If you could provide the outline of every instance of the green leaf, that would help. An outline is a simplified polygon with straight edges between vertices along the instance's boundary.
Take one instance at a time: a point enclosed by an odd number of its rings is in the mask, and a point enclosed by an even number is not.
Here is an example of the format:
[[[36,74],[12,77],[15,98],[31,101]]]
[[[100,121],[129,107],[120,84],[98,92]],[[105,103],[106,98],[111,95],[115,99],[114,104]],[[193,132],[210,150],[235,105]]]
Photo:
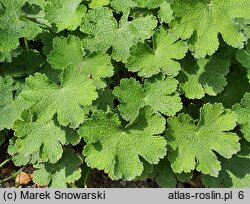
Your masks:
[[[142,159],[143,165],[143,171],[141,175],[136,177],[134,180],[137,181],[146,181],[147,179],[153,177],[151,176],[154,172],[154,165],[149,163]]]
[[[93,8],[99,6],[105,6],[109,5],[110,1],[111,0],[92,0],[90,4],[89,5],[88,4],[89,8]]]
[[[15,121],[19,119],[21,119],[21,113],[25,110],[30,108],[31,104],[31,103],[25,101],[21,96],[17,96],[17,94],[14,95],[13,92],[16,91],[15,84],[14,80],[10,77],[2,77],[0,75],[0,125],[0,130],[6,129],[4,128],[10,129],[12,128]]]
[[[82,0],[66,0],[62,1],[58,0],[47,0],[46,3],[44,7],[45,13],[45,18],[52,24],[53,28],[56,32],[59,32],[65,29],[71,30],[75,30],[81,23],[83,17],[84,17],[87,10],[85,6],[81,4]]]
[[[102,53],[93,53],[86,56],[86,54],[83,50],[82,44],[80,39],[75,36],[71,35],[67,37],[56,37],[53,41],[53,49],[48,56],[48,61],[52,66],[54,68],[63,70],[69,65],[76,66],[82,69],[82,74],[87,77],[92,78],[97,89],[104,88],[106,87],[106,83],[103,80],[103,78],[111,77],[113,74],[113,67],[111,62],[111,58],[109,55]]]
[[[33,166],[38,170],[35,170],[32,176],[33,178],[34,183],[41,185],[47,185],[52,188],[67,188],[67,184],[72,183],[73,183],[81,177],[81,169],[78,167],[82,164],[82,160],[79,155],[76,154],[73,149],[65,149],[62,157],[56,164],[47,163]]]
[[[84,149],[84,156],[86,156],[86,162],[88,166],[102,170],[109,174],[112,179],[118,179],[131,180],[142,174],[143,170],[143,164],[140,157],[144,158],[149,164],[157,164],[160,158],[163,158],[166,154],[166,142],[164,138],[158,135],[164,131],[165,127],[165,119],[160,114],[154,113],[148,106],[140,111],[140,114],[135,122],[125,127],[122,126],[117,114],[109,113],[106,114],[101,111],[94,112],[92,117],[83,124],[80,128],[80,134],[84,139],[87,144]]]
[[[187,47],[185,43],[181,41],[178,41],[178,38],[174,36],[162,27],[156,31],[153,37],[153,49],[146,44],[139,43],[131,49],[131,55],[128,59],[126,66],[128,70],[134,72],[138,72],[139,76],[148,78],[154,75],[159,73],[161,70],[165,74],[176,76],[181,68],[179,63],[174,60],[181,59],[185,56],[187,51]]]
[[[171,27],[174,32],[184,40],[191,38],[189,42],[192,52],[193,50],[195,58],[201,58],[207,55],[211,55],[218,49],[219,45],[218,34],[220,33],[224,41],[228,44],[236,48],[243,48],[246,38],[241,30],[237,26],[234,20],[236,18],[250,18],[250,0],[212,0],[208,1],[194,0],[176,0],[172,1],[171,8],[172,8],[177,19],[171,23]]]
[[[118,97],[118,98],[121,103],[118,108],[122,115],[124,119],[128,121],[132,121],[136,118],[139,113],[140,109],[146,106],[150,106],[154,111],[157,111],[168,116],[172,116],[182,109],[182,105],[181,100],[176,91],[178,83],[176,79],[170,78],[166,78],[162,75],[158,76],[147,80],[145,80],[144,84],[141,84],[133,78],[127,79],[122,79],[120,82],[120,86],[114,88],[113,94]]]
[[[170,23],[174,18],[173,14],[173,10],[171,8],[170,4],[167,2],[165,2],[161,4],[160,9],[158,13],[158,16],[161,21],[162,22],[166,23]]]
[[[139,7],[140,8],[145,8],[154,9],[160,7],[161,3],[162,3],[166,0],[125,0],[127,1],[121,0],[112,0],[111,3],[112,7],[116,10],[120,11],[125,12],[129,11],[131,8]]]
[[[93,107],[94,105],[96,108],[96,110],[103,110],[104,112],[108,112],[114,109],[114,102],[115,96],[113,94],[111,89],[102,89],[98,90],[98,96],[97,101],[96,99],[93,103]]]
[[[162,3],[166,1],[167,0],[132,0],[135,1],[137,3],[138,7],[145,8],[154,9],[160,7]]]
[[[237,123],[240,125],[240,129],[242,133],[243,133],[246,140],[250,142],[250,93],[246,93],[242,99],[240,103],[233,106],[233,110],[237,113],[238,117]]]
[[[121,0],[111,0],[111,5],[114,9],[118,11],[123,11],[121,12],[126,13],[130,11],[130,9],[138,6],[136,2],[133,0],[125,0],[127,1]]]
[[[37,167],[34,179],[35,183],[51,187],[81,187],[87,185],[91,170],[104,171],[111,179],[156,181],[160,187],[175,187],[191,185],[202,188],[202,178],[206,187],[249,187],[249,173],[250,108],[250,0],[63,0],[0,0],[0,158],[11,158],[14,169],[30,166]],[[83,151],[79,159],[78,151]],[[80,182],[73,183],[80,177]],[[86,162],[81,161],[85,155]]]
[[[171,167],[170,163],[167,158],[166,156],[163,160],[161,160],[159,164],[155,167],[156,177],[155,179],[158,185],[162,188],[175,188],[176,186],[178,181],[184,182],[191,179],[192,175],[192,173],[188,173],[176,174],[175,175]]]
[[[166,138],[169,144],[172,149],[169,155],[169,159],[174,172],[178,173],[185,172],[187,173],[196,168],[200,172],[214,176],[218,176],[221,166],[214,151],[228,159],[230,158],[240,150],[239,137],[234,133],[230,132],[236,125],[237,115],[229,109],[224,109],[223,104],[216,104],[212,105],[208,103],[203,106],[200,110],[200,118],[198,122],[194,121],[189,115],[181,114],[176,117],[168,118],[168,128],[166,134]]]
[[[87,34],[87,37],[83,39],[83,44],[86,48],[92,52],[96,52],[101,51],[105,52],[112,47],[112,58],[117,61],[121,61],[125,62],[129,56],[130,52],[130,48],[138,42],[142,42],[146,39],[150,38],[153,32],[153,29],[157,26],[157,21],[154,16],[149,15],[145,17],[141,17],[130,21],[126,21],[122,23],[118,23],[114,17],[112,12],[110,9],[102,7],[96,7],[92,10],[90,10],[84,19],[80,29],[83,33]]]
[[[218,178],[207,176],[209,175],[203,175],[202,180],[203,184],[207,187],[216,188],[247,188],[249,187],[250,179],[250,171],[249,173],[250,165],[250,145],[248,142],[244,141],[243,140],[242,149],[238,154],[233,156],[230,160],[227,160],[222,158],[221,160],[222,166],[222,170],[219,175]]]
[[[210,59],[198,59],[196,64],[190,59],[186,58],[182,61],[181,66],[182,64],[182,69],[178,77],[180,84],[180,90],[184,93],[187,98],[192,99],[201,99],[207,94],[212,96],[216,96],[217,94],[222,92],[227,84],[226,75],[228,74],[230,65],[230,60],[226,58],[219,57],[215,55]]]
[[[42,162],[39,151],[31,153],[33,154],[31,155],[24,154],[20,154],[18,153],[18,149],[16,143],[17,140],[19,140],[15,137],[13,137],[9,140],[8,153],[8,154],[12,156],[12,160],[15,165],[17,166],[21,166],[29,164],[29,163],[34,164]]]
[[[48,63],[44,63],[39,70],[39,73],[46,75],[49,79],[49,80],[54,82],[58,84],[59,84],[61,80],[62,70],[52,68],[50,64]]]
[[[97,94],[95,90],[95,87],[90,79],[86,79],[81,73],[83,72],[77,68],[69,66],[63,72],[62,77],[62,81],[60,85],[56,84],[48,79],[44,74],[37,73],[33,76],[28,77],[26,80],[26,88],[21,94],[25,99],[34,103],[33,107],[37,115],[38,119],[47,121],[53,118],[56,113],[59,124],[65,126],[69,124],[74,128],[78,127],[80,123],[82,123],[84,119],[84,113],[80,106],[86,106],[91,105],[93,100],[97,99]]]
[[[0,61],[2,62],[6,60],[7,61],[11,61],[12,59],[12,58],[11,54],[8,53],[12,51],[12,50],[17,48],[19,44],[18,37],[18,35],[16,35],[13,33],[11,33],[7,30],[0,27],[0,57],[1,55]]]
[[[12,63],[3,63],[0,68],[0,69],[4,75],[6,75],[14,77],[19,77],[31,75],[38,71],[43,62],[42,58],[39,52],[35,50],[31,50],[27,51],[23,50],[21,54],[17,57],[12,60]]]
[[[250,18],[236,18],[235,21],[236,19],[236,23],[240,30],[243,30],[245,34],[248,39],[250,38]]]
[[[233,105],[240,102],[246,92],[250,90],[250,86],[249,81],[247,77],[247,72],[242,67],[238,66],[235,69],[230,72],[227,76],[227,81],[228,83],[223,92],[222,92],[216,96],[206,96],[203,100],[206,102],[218,102],[223,103],[224,107],[228,108],[232,108]]]
[[[44,162],[56,163],[62,156],[63,151],[62,146],[67,143],[73,142],[79,138],[76,132],[72,131],[67,131],[62,128],[56,124],[53,120],[47,122],[41,121],[16,121],[14,125],[15,136],[18,138],[16,142],[17,152],[22,155],[27,156],[31,156],[35,153],[39,152],[40,160]],[[69,138],[69,141],[66,139]]]
[[[0,50],[0,62],[5,62],[3,61],[8,62],[12,62],[12,58],[14,58],[21,54],[22,53],[22,49],[21,48],[18,48],[14,49],[9,52],[1,52]],[[1,36],[1,32],[0,34]]]
[[[102,80],[105,78],[113,76],[114,72],[112,63],[111,62],[111,57],[107,54],[102,53],[98,52],[100,53],[93,53],[89,55],[88,55],[84,58],[82,64],[81,62],[81,67],[84,75],[92,79],[97,89],[105,88],[106,87],[106,83]]]
[[[69,65],[71,64],[76,66],[82,62],[83,58],[85,55],[85,53],[81,44],[81,40],[78,37],[71,35],[67,37],[68,38],[61,36],[63,37],[55,37],[53,40],[53,48],[49,55],[48,56],[47,60],[51,65],[53,68],[58,69],[64,69]]]
[[[1,0],[0,2],[2,9],[0,17],[0,53],[5,55],[15,49],[19,46],[19,38],[25,37],[29,39],[32,39],[42,32],[42,29],[36,21],[43,18],[43,16],[41,12],[34,14],[33,15],[29,13],[24,9],[27,4],[27,0],[11,0],[13,1],[5,0]],[[39,8],[40,12],[42,9],[44,0],[30,0],[28,4],[34,5]]]
[[[171,170],[170,162],[169,162],[166,157],[165,159],[161,160],[159,164],[156,166],[155,170],[157,173],[157,175],[155,179],[158,185],[163,188],[172,188],[176,187],[177,183],[177,181],[174,173],[172,169]]]
[[[238,61],[246,68],[247,68],[248,74],[248,78],[250,83],[250,40],[249,40],[247,45],[246,48],[247,49],[238,50],[237,54],[236,56]]]
[[[51,32],[49,32],[45,30],[40,34],[37,36],[40,38],[43,45],[42,49],[43,53],[43,54],[47,56],[51,52],[52,48],[53,41],[56,36],[56,34]]]

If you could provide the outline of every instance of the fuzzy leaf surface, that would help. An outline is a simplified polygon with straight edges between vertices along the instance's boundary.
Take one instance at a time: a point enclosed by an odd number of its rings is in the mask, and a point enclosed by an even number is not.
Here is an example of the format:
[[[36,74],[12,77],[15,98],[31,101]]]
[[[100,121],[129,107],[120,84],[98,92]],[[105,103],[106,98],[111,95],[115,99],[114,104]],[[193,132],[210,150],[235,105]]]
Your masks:
[[[47,185],[51,188],[67,188],[67,184],[69,183],[73,183],[81,177],[81,168],[79,167],[82,163],[82,160],[79,155],[76,154],[73,149],[65,149],[63,153],[62,157],[58,162],[54,164],[48,163],[37,165],[34,166],[37,170],[34,171],[33,176],[32,174],[34,183],[41,185]]]
[[[249,173],[250,165],[250,147],[249,143],[244,141],[242,145],[242,149],[238,154],[233,156],[232,159],[228,160],[222,158],[221,160],[222,164],[222,170],[217,178],[206,175],[203,175],[202,180],[203,184],[207,187],[216,188],[247,188],[249,187],[250,179],[250,171]]]
[[[21,113],[25,110],[30,108],[31,104],[31,103],[25,101],[22,97],[18,96],[14,97],[13,93],[16,89],[14,84],[14,80],[10,77],[2,77],[0,75],[0,125],[0,130],[2,130],[6,128],[8,129],[12,128],[15,121],[19,119],[21,119]]]
[[[84,118],[84,111],[80,108],[83,106],[91,105],[93,100],[97,99],[97,94],[95,90],[95,87],[90,79],[86,79],[81,73],[83,72],[77,68],[69,66],[67,69],[65,69],[62,75],[62,81],[60,85],[57,84],[49,80],[45,75],[38,73],[26,79],[26,88],[21,94],[25,99],[34,103],[34,108],[37,115],[38,119],[47,121],[53,118],[54,115],[57,114],[57,118],[60,124],[64,126],[70,124],[71,127],[75,128],[79,126],[79,124],[83,122]]]
[[[51,23],[53,27],[56,32],[59,32],[65,29],[71,30],[75,30],[81,23],[81,21],[85,14],[87,10],[85,6],[81,4],[82,0],[66,0],[62,1],[58,0],[47,0],[44,8],[45,12],[45,18]]]
[[[53,68],[63,70],[69,65],[75,66],[80,68],[84,76],[92,79],[97,89],[104,88],[106,87],[106,83],[102,79],[113,76],[113,66],[111,62],[111,57],[107,54],[101,52],[97,53],[92,53],[88,55],[84,52],[81,41],[78,37],[71,35],[67,37],[58,37],[54,38],[53,43],[53,49],[48,56],[48,61],[52,66]]]
[[[68,137],[69,141],[73,143],[74,140],[77,140],[78,134],[73,131],[69,131],[65,130],[59,126],[52,120],[48,122],[40,121],[32,122],[34,121],[19,121],[21,120],[15,122],[14,127],[15,135],[18,139],[16,142],[17,152],[21,155],[28,157],[34,156],[39,151],[39,156],[43,162],[56,163],[62,156],[63,150],[62,145],[65,145],[67,142]]]
[[[246,68],[247,68],[249,81],[250,81],[250,40],[249,40],[247,45],[245,49],[239,50],[238,51],[236,56],[238,61]]]
[[[138,116],[140,109],[146,106],[150,106],[154,111],[157,111],[168,116],[173,116],[177,112],[182,109],[182,104],[180,98],[176,92],[178,83],[176,79],[170,78],[166,78],[162,75],[146,80],[145,80],[144,84],[139,84],[141,83],[133,78],[127,79],[122,79],[119,86],[115,88],[113,92],[118,98],[121,103],[118,108],[122,115],[124,119],[128,121],[132,121]]]
[[[92,118],[86,121],[80,128],[80,134],[84,139],[87,144],[84,149],[84,156],[86,156],[86,162],[88,166],[102,170],[109,174],[112,179],[120,179],[131,180],[142,174],[143,170],[143,162],[139,159],[141,157],[151,164],[157,164],[160,158],[163,158],[166,154],[166,142],[164,138],[157,135],[164,131],[165,127],[165,119],[159,114],[155,113],[147,107],[142,109],[136,122],[125,127],[122,126],[117,114],[110,113],[106,113],[99,111],[94,112]]]
[[[101,51],[105,52],[112,47],[112,58],[117,61],[121,61],[125,62],[129,56],[130,52],[130,48],[137,43],[149,38],[152,36],[153,30],[157,25],[157,21],[154,17],[149,15],[144,17],[140,17],[131,21],[119,22],[119,26],[116,19],[114,18],[113,13],[110,9],[102,7],[97,7],[88,12],[88,13],[84,19],[80,29],[82,32],[88,35],[87,37],[83,39],[83,44],[86,48],[92,52],[96,52]]]
[[[165,74],[176,76],[181,68],[179,63],[174,60],[181,59],[186,55],[187,49],[187,45],[183,42],[178,40],[178,38],[168,33],[165,29],[161,27],[160,29],[156,31],[153,37],[153,48],[149,47],[147,44],[139,43],[131,48],[131,55],[128,59],[126,66],[128,70],[134,72],[138,72],[139,76],[148,78],[162,71]]]
[[[227,84],[226,75],[228,74],[230,65],[230,59],[224,58],[214,56],[210,59],[197,59],[197,63],[193,63],[191,59],[184,59],[182,62],[182,69],[178,77],[180,84],[180,90],[184,93],[187,98],[192,99],[201,99],[207,94],[212,96],[216,96],[217,94],[222,92]]]
[[[160,9],[158,13],[158,16],[161,21],[161,22],[170,23],[174,18],[173,14],[173,10],[171,9],[171,5],[167,2],[165,2],[161,4]]]
[[[213,151],[228,159],[230,158],[240,150],[239,138],[236,134],[229,131],[234,129],[236,125],[237,115],[229,109],[224,109],[223,104],[214,104],[214,105],[207,103],[200,110],[200,117],[198,123],[189,116],[183,113],[177,116],[168,119],[168,124],[169,126],[167,130],[166,137],[168,143],[172,149],[169,155],[169,159],[174,172],[178,173],[185,172],[189,172],[195,168],[199,171],[216,177],[221,169],[220,163],[216,155]]]
[[[223,92],[220,93],[216,96],[207,96],[202,100],[205,102],[209,102],[213,103],[218,102],[223,104],[225,108],[230,108],[237,103],[241,103],[240,102],[245,94],[247,92],[250,90],[250,86],[248,76],[247,78],[247,73],[244,68],[240,67],[237,66],[236,69],[227,74],[227,81],[228,83]]]
[[[31,39],[37,36],[42,30],[39,25],[34,21],[39,21],[39,19],[43,19],[43,15],[39,12],[43,9],[44,0],[29,0],[29,3],[25,0],[11,0],[13,1],[5,0],[1,0],[0,3],[1,7],[0,12],[0,56],[3,55],[10,57],[9,53],[13,50],[17,48],[19,44],[19,38],[25,37],[26,38]],[[33,5],[34,7],[38,8],[36,13],[33,12],[32,14],[30,10],[25,10],[25,6],[29,5]]]
[[[238,121],[237,121],[240,127],[240,129],[243,134],[243,135],[248,142],[250,142],[250,93],[246,93],[240,103],[233,106],[233,110],[237,113],[238,117]]]
[[[245,40],[247,40],[243,33],[237,26],[234,20],[236,18],[250,18],[250,0],[213,0],[209,1],[195,0],[176,0],[172,2],[171,6],[177,19],[178,20],[173,21],[171,25],[172,30],[179,36],[183,39],[187,39],[191,38],[189,41],[190,47],[193,52],[196,58],[201,58],[207,55],[211,55],[218,49],[219,45],[218,34],[220,33],[224,41],[228,44],[236,48],[243,48]]]
[[[81,61],[82,62],[84,55],[85,57],[85,52],[84,52],[82,47],[80,38],[79,38],[75,36],[71,35],[67,37],[68,38],[61,36],[63,37],[55,37],[53,40],[53,48],[49,55],[47,59],[53,68],[62,70],[66,68],[70,64],[74,65],[78,65]]]
[[[111,3],[112,7],[119,11],[126,12],[133,8],[137,7],[141,8],[145,8],[154,9],[160,7],[161,3],[162,3],[166,0],[125,0],[127,1],[121,0],[112,0]]]

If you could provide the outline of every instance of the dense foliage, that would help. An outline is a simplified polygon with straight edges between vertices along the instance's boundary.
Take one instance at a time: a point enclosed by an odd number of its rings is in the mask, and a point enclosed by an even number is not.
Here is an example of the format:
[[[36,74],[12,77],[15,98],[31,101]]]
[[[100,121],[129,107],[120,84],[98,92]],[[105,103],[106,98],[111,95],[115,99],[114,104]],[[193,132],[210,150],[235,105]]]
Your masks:
[[[250,187],[250,21],[250,0],[244,0],[63,0],[0,0],[0,145],[8,144],[8,153],[16,167],[30,165],[34,166],[33,180],[36,184],[54,187],[66,187],[80,179],[86,180],[86,168],[102,170],[112,179],[133,180],[152,178],[162,187],[174,187],[177,183],[199,178],[205,187]],[[1,154],[1,161],[7,156]]]

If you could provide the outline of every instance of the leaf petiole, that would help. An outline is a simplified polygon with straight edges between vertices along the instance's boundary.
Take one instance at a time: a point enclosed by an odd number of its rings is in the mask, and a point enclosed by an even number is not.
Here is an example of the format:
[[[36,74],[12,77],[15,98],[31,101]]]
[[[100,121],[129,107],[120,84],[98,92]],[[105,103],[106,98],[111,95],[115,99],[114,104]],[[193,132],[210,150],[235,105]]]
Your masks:
[[[2,180],[0,180],[0,184],[1,184],[17,176],[24,168],[23,166],[21,169],[20,169],[16,172],[10,176]]]
[[[9,158],[7,159],[0,164],[0,168],[1,168],[6,164],[11,161],[12,158]]]
[[[24,42],[26,51],[29,52],[30,51],[29,46],[29,44],[27,38],[24,38]]]

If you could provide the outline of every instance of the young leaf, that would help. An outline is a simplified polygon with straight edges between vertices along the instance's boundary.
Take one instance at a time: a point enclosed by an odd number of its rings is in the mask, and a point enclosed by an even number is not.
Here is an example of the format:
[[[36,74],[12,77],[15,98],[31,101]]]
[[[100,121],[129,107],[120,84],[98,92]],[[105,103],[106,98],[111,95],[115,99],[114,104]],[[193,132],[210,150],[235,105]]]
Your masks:
[[[182,109],[181,99],[176,92],[178,81],[172,78],[166,78],[162,75],[158,76],[147,80],[146,79],[143,85],[141,84],[133,78],[127,79],[122,79],[119,86],[115,88],[113,92],[115,96],[117,96],[121,103],[118,107],[124,119],[128,121],[132,121],[136,118],[139,113],[139,111],[142,107],[149,106],[155,111],[157,111],[168,116],[172,116]]]
[[[166,142],[164,138],[157,135],[164,131],[165,127],[165,119],[159,114],[152,111],[149,107],[141,109],[140,114],[135,122],[125,127],[122,126],[117,114],[109,113],[106,114],[101,111],[94,112],[92,118],[86,121],[80,128],[80,134],[84,139],[87,144],[84,149],[84,156],[86,156],[86,162],[88,166],[102,170],[109,174],[112,179],[118,179],[131,180],[142,174],[143,170],[143,164],[139,157],[142,157],[151,164],[157,164],[160,158],[163,158],[166,154]]]
[[[81,168],[78,167],[83,163],[81,162],[83,162],[79,155],[76,154],[73,149],[65,149],[63,153],[62,157],[58,162],[54,164],[48,163],[36,165],[34,167],[37,169],[32,175],[34,183],[41,185],[47,185],[52,188],[67,188],[67,184],[72,183],[73,183],[81,177]]]
[[[181,69],[179,63],[174,60],[181,59],[185,56],[187,50],[187,46],[185,42],[179,41],[177,37],[174,36],[162,27],[154,33],[153,40],[153,48],[151,48],[146,44],[139,43],[131,49],[131,55],[128,59],[126,66],[128,70],[134,72],[138,72],[139,76],[148,78],[158,73],[162,70],[166,74],[174,76],[178,75],[179,70]]]
[[[189,42],[192,50],[196,58],[201,58],[207,55],[211,55],[218,49],[219,45],[218,34],[220,33],[226,43],[236,48],[243,48],[246,39],[243,32],[238,28],[234,20],[236,18],[250,18],[250,0],[212,0],[208,1],[194,0],[176,0],[172,1],[171,8],[173,9],[174,13],[177,18],[175,21],[172,21],[171,27],[174,32],[184,40],[191,38]]]
[[[78,127],[80,123],[82,123],[84,119],[84,111],[80,108],[83,106],[91,105],[93,100],[97,99],[97,94],[95,90],[95,87],[90,79],[86,79],[82,74],[81,70],[77,68],[69,66],[63,72],[62,77],[62,81],[60,85],[58,85],[51,81],[43,74],[37,73],[33,76],[28,77],[26,81],[26,88],[20,95],[26,99],[26,100],[34,103],[34,109],[37,115],[38,119],[47,121],[53,118],[54,115],[57,114],[57,119],[61,125],[66,126],[69,124],[74,128]]]
[[[234,133],[228,131],[232,130],[236,125],[237,115],[229,109],[224,109],[223,104],[216,104],[212,105],[208,103],[203,106],[200,110],[200,118],[197,124],[189,115],[181,114],[176,117],[168,118],[168,128],[166,134],[166,138],[169,144],[172,149],[168,159],[171,161],[171,165],[175,173],[188,172],[196,168],[200,172],[214,176],[218,176],[221,166],[214,151],[226,158],[230,158],[240,150],[239,137]]]

